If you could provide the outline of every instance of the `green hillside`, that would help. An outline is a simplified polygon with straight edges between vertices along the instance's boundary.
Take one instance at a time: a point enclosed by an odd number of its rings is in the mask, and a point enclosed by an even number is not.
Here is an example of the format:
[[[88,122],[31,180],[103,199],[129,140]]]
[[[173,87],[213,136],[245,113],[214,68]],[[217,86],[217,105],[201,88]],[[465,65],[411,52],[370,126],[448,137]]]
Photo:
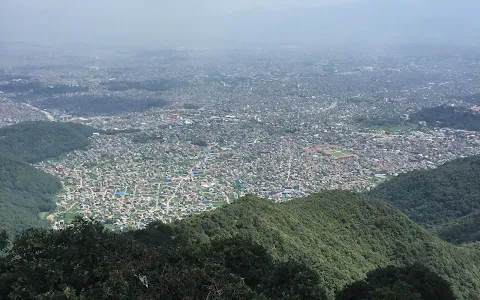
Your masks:
[[[363,278],[367,272],[392,264],[422,263],[448,280],[453,286],[454,291],[459,299],[469,299],[471,292],[480,294],[480,248],[477,244],[466,247],[456,246],[443,241],[430,232],[411,221],[404,215],[385,203],[371,199],[367,196],[343,191],[332,191],[280,204],[276,204],[250,196],[224,208],[204,214],[190,217],[173,224],[174,236],[192,245],[207,244],[216,239],[238,236],[249,237],[265,247],[274,258],[281,260],[294,259],[306,262],[318,272],[322,283],[331,297],[347,284]]]
[[[39,212],[47,212],[53,209],[55,204],[53,200],[55,193],[62,187],[56,178],[33,167],[10,154],[4,153],[0,151],[0,228],[4,228],[9,232],[17,233],[32,227],[46,227],[49,223],[45,220],[41,220],[39,216]]]
[[[453,221],[451,221],[442,226],[437,229],[438,234],[443,238],[448,241],[459,244],[466,243],[474,241],[480,241],[480,210],[477,210],[465,216]]]
[[[228,206],[206,213],[175,222],[170,226],[154,222],[144,230],[121,234],[106,231],[99,224],[89,225],[83,221],[76,221],[74,227],[55,232],[31,231],[18,238],[4,260],[0,260],[0,295],[21,297],[39,295],[46,297],[69,295],[71,299],[296,299],[335,299],[357,299],[349,296],[359,288],[364,290],[367,299],[380,295],[403,295],[402,287],[408,287],[408,292],[417,299],[436,299],[429,297],[423,298],[422,290],[432,295],[439,295],[431,287],[426,290],[427,282],[448,292],[451,287],[457,299],[475,299],[480,293],[480,245],[457,246],[447,243],[413,222],[386,203],[374,200],[365,195],[342,191],[331,191],[280,204],[276,204],[253,196],[247,196]],[[399,279],[394,282],[385,279],[383,283],[374,279],[383,274]],[[443,283],[444,278],[450,285]]]
[[[49,158],[56,157],[66,152],[86,147],[89,143],[89,138],[93,133],[95,128],[75,123],[39,121],[33,122],[23,122],[0,129],[0,151],[11,153],[30,163],[34,163]]]
[[[29,163],[37,162],[47,158],[52,158],[73,150],[83,148],[89,144],[89,138],[93,133],[93,128],[82,124],[40,121],[36,122],[24,122],[0,129],[0,227],[11,233],[15,234],[30,228],[47,227],[49,223],[39,217],[39,213],[52,211],[55,205],[54,198],[56,193],[60,190],[61,186],[57,178],[33,167]]]
[[[388,201],[403,210],[411,219],[436,231],[446,240],[457,243],[480,241],[480,156],[474,156],[448,162],[436,169],[428,170],[417,170],[400,175],[389,181],[385,182],[370,192],[372,196]]]
[[[424,121],[431,126],[440,127],[445,127],[464,130],[480,131],[480,114],[474,112],[470,109],[466,107],[462,107],[442,105],[440,106],[424,108],[410,116],[410,121],[415,122]]]

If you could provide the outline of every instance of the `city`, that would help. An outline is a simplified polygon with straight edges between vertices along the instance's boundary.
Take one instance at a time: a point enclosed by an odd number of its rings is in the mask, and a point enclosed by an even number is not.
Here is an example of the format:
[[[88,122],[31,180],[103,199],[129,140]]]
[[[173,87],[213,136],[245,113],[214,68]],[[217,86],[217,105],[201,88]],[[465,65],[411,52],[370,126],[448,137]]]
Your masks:
[[[107,227],[116,230],[139,229],[156,220],[168,222],[228,204],[249,193],[280,202],[328,189],[368,190],[398,174],[417,169],[433,168],[456,158],[480,154],[480,132],[431,126],[421,122],[409,122],[409,116],[423,108],[446,104],[461,107],[474,107],[464,97],[480,93],[479,73],[469,56],[452,55],[448,49],[433,54],[444,59],[429,59],[420,55],[414,56],[408,48],[403,51],[379,48],[369,53],[360,49],[356,56],[335,51],[294,49],[228,51],[184,50],[132,53],[104,53],[104,57],[74,57],[48,53],[32,59],[28,69],[15,65],[15,60],[9,60],[18,76],[1,79],[0,124],[4,126],[26,120],[45,120],[78,122],[103,130],[113,129],[121,132],[113,135],[94,133],[89,148],[75,151],[58,158],[37,163],[37,167],[60,178],[64,188],[58,196],[56,211],[47,216],[54,228],[61,228],[79,214],[105,223]],[[402,119],[402,124],[372,125],[372,121]]]

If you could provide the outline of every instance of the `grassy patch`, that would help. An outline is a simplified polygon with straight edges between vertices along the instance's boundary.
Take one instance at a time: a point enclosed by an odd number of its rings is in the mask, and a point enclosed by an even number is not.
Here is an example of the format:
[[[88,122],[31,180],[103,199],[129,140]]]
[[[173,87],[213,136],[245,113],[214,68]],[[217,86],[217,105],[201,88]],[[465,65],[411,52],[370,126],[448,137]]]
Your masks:
[[[64,213],[64,218],[63,218],[66,223],[71,223],[78,214],[80,210],[78,206],[78,204],[76,204],[70,209]]]
[[[46,219],[50,213],[48,212],[41,212],[38,214],[40,219]]]

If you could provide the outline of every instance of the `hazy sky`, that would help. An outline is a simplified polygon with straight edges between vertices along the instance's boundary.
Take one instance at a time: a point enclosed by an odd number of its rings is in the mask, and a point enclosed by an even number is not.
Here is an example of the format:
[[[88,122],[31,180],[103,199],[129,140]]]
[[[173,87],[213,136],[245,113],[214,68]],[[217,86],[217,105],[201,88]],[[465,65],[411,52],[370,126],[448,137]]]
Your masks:
[[[331,0],[171,0],[17,0],[0,0],[0,40],[6,40],[35,41],[45,43],[52,42],[85,42],[104,43],[110,41],[122,43],[159,43],[172,41],[181,43],[187,40],[203,40],[208,36],[215,35],[214,30],[226,22],[222,18],[228,19],[228,14],[240,11],[262,8],[271,9],[282,9],[294,7],[316,7],[335,2]]]
[[[150,7],[155,8],[162,7],[166,10],[177,13],[187,13],[193,10],[197,10],[215,12],[224,12],[253,9],[256,8],[281,9],[295,7],[317,7],[355,0],[263,0],[172,0],[168,1],[140,0],[118,0],[114,1],[118,6],[122,7],[142,6],[146,8]],[[58,11],[67,10],[71,7],[84,6],[96,5],[103,3],[113,3],[112,1],[106,0],[95,0],[97,1],[87,0],[80,1],[72,0],[2,0],[2,3],[14,3],[36,8],[50,9],[54,11]]]
[[[148,44],[181,44],[185,43],[193,45],[207,41],[223,41],[224,43],[248,41],[311,41],[328,40],[333,38],[347,41],[361,37],[389,38],[401,35],[408,36],[421,32],[427,37],[432,34],[443,34],[447,28],[453,34],[462,33],[471,26],[464,16],[480,10],[477,0],[167,0],[0,0],[0,40],[11,40],[34,41],[45,43],[56,42],[120,43],[133,45]],[[341,7],[339,10],[321,9],[326,6]],[[455,16],[451,9],[462,8]],[[293,8],[310,8],[302,10],[290,10]],[[478,20],[476,13],[471,20]]]

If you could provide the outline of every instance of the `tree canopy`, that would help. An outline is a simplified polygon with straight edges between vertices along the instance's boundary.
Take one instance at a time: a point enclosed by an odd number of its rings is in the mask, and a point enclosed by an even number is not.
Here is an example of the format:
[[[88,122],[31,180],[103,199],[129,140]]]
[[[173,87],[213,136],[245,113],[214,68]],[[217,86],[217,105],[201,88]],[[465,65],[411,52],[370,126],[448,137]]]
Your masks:
[[[480,224],[479,220],[480,212],[480,155],[451,161],[433,170],[417,170],[402,174],[380,185],[371,191],[372,196],[388,201],[403,210],[411,219],[436,231],[446,240],[457,243],[476,241],[480,241]]]
[[[275,260],[304,262],[319,275],[321,286],[325,288],[328,297],[331,298],[345,286],[363,278],[368,272],[390,265],[402,266],[417,263],[424,265],[447,280],[451,285],[456,297],[460,299],[468,299],[468,294],[472,291],[480,292],[480,281],[475,274],[480,271],[480,261],[479,250],[472,246],[458,247],[443,241],[435,235],[412,221],[399,211],[385,202],[374,200],[367,195],[344,191],[330,191],[278,204],[249,195],[232,204],[208,213],[189,217],[171,224],[170,229],[155,223],[138,234],[142,240],[153,245],[168,243],[168,236],[174,236],[174,241],[193,246],[210,245],[213,241],[237,237],[247,238],[264,247]]]
[[[421,265],[413,264],[415,265],[403,267],[390,266],[372,271],[368,274],[366,279],[349,285],[343,290],[337,294],[336,300],[403,300],[436,300],[440,299],[445,300],[454,300],[455,298],[448,282],[427,268]]]
[[[425,108],[410,116],[411,121],[424,121],[431,126],[446,127],[457,129],[476,131],[480,131],[480,114],[476,113],[465,107],[455,107],[443,105],[429,108]]]
[[[61,184],[57,178],[33,167],[26,162],[37,162],[47,158],[55,157],[69,151],[87,146],[90,142],[88,138],[93,134],[94,128],[82,124],[38,121],[21,123],[0,129],[0,228],[4,229],[9,233],[17,234],[29,228],[46,227],[50,224],[38,215],[42,212],[51,212],[55,206],[55,194],[61,189]]]
[[[0,260],[0,299],[25,299],[29,298],[54,299],[65,297],[69,299],[243,299],[295,299],[302,300],[327,299],[324,290],[320,287],[318,275],[304,264],[293,262],[286,263],[274,261],[264,248],[247,239],[235,238],[224,240],[218,240],[206,247],[193,247],[177,243],[162,247],[149,247],[125,234],[114,233],[105,229],[101,224],[77,218],[72,227],[60,231],[30,230],[18,237],[4,259]]]
[[[39,217],[39,212],[48,212],[54,208],[54,195],[61,187],[59,180],[53,176],[39,170],[10,154],[0,151],[0,228],[4,228],[11,233],[17,233],[32,227],[46,227],[49,223]]]
[[[153,223],[143,230],[121,233],[109,232],[101,224],[77,218],[71,227],[57,231],[38,229],[29,230],[17,237],[0,262],[0,299],[50,298],[91,299],[318,299],[334,299],[335,295],[347,297],[354,290],[365,291],[366,299],[400,299],[407,291],[413,298],[428,295],[453,295],[458,299],[476,299],[470,296],[480,293],[480,247],[450,245],[411,221],[388,204],[373,200],[365,195],[340,191],[331,191],[280,204],[275,204],[260,198],[248,196],[228,206],[166,225],[158,222]]]
[[[95,128],[76,123],[53,122],[43,121],[36,121],[34,122],[23,122],[0,129],[0,150],[6,152],[10,153],[30,163],[38,162],[45,159],[55,157],[69,151],[86,147],[89,143],[89,138],[93,133]]]

